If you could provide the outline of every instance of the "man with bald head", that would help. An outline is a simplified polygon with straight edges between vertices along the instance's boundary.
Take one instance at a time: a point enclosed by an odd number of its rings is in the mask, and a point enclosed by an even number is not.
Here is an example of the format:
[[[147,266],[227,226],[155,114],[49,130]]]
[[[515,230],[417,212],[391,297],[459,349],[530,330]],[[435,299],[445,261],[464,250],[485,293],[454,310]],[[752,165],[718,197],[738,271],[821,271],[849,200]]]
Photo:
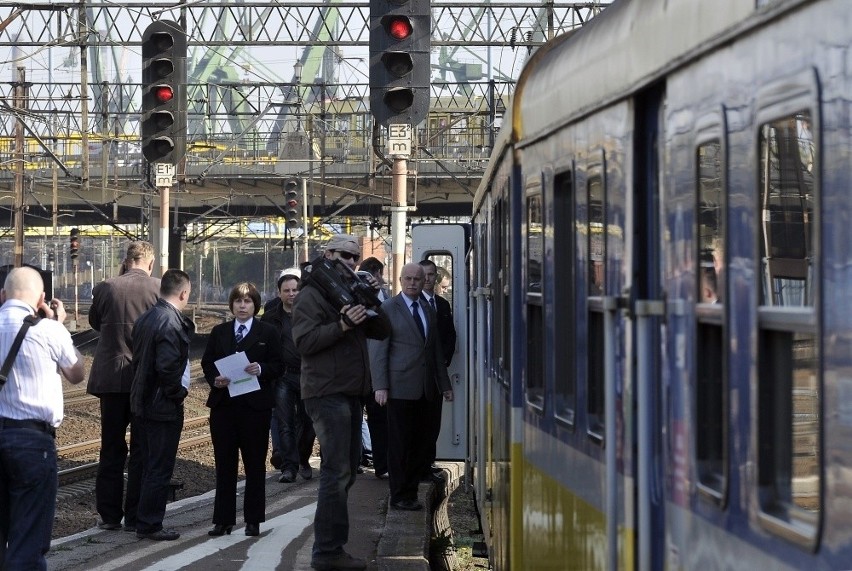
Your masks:
[[[388,427],[388,467],[391,508],[403,510],[420,510],[423,506],[416,500],[421,475],[430,469],[430,433],[426,428],[430,426],[435,401],[442,398],[452,401],[453,393],[441,350],[436,315],[421,297],[425,276],[423,267],[416,263],[409,263],[403,267],[400,277],[401,292],[381,305],[391,324],[391,335],[383,340],[369,341],[370,363],[375,400],[380,405],[387,405]]]
[[[72,343],[71,336],[63,324],[66,314],[62,302],[56,299],[46,302],[42,278],[36,270],[26,267],[12,269],[7,276],[0,297],[0,363],[5,360],[26,318],[40,313],[45,317],[31,326],[26,332],[5,384],[0,387],[0,569],[46,569],[45,555],[49,549],[55,510],[58,481],[55,430],[63,420],[63,404],[61,372],[73,385],[84,381],[83,359]]]

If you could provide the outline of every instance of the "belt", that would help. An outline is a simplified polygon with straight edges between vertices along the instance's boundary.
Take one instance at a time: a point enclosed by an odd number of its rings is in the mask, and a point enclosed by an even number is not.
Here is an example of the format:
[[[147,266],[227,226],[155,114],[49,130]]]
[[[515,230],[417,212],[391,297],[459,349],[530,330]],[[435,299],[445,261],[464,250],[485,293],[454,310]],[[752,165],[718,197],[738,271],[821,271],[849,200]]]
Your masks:
[[[285,366],[284,372],[288,374],[299,374],[302,372],[301,371],[300,367],[295,367]]]
[[[21,420],[4,418],[0,417],[0,429],[5,428],[22,428],[40,431],[55,437],[56,432],[55,428],[46,421],[36,420]]]

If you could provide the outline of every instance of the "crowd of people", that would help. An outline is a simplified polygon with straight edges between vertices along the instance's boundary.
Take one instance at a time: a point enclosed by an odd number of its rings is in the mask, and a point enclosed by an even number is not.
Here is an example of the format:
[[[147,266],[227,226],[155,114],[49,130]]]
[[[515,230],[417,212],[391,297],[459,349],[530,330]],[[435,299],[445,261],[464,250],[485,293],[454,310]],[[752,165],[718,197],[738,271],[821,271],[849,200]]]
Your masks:
[[[314,477],[309,461],[316,439],[320,450],[320,471],[311,566],[318,570],[366,568],[366,562],[344,551],[349,538],[348,494],[363,464],[365,427],[376,478],[388,479],[391,508],[418,511],[417,488],[419,481],[440,478],[434,466],[443,400],[454,399],[447,370],[455,351],[456,336],[450,304],[436,292],[439,270],[431,260],[408,264],[402,269],[399,294],[391,297],[383,279],[384,265],[375,257],[360,261],[361,249],[356,237],[340,233],[328,241],[321,256],[297,270],[285,270],[277,279],[278,296],[263,305],[256,285],[246,282],[233,286],[228,301],[233,318],[212,328],[200,365],[209,388],[210,427],[217,479],[210,537],[230,534],[237,520],[236,492],[240,458],[246,474],[243,513],[246,536],[257,536],[265,519],[266,459],[272,434],[271,462],[283,484]],[[129,243],[120,274],[95,286],[89,324],[100,333],[86,390],[99,398],[102,443],[95,493],[100,529],[133,532],[141,539],[175,541],[180,533],[164,528],[165,509],[184,418],[183,403],[190,388],[189,348],[195,324],[183,314],[191,291],[190,277],[181,270],[167,269],[160,279],[152,277],[155,255],[152,244],[137,240]],[[46,300],[39,272],[27,267],[11,269],[0,294],[0,356],[7,360],[0,370],[0,569],[46,569],[57,487],[55,432],[63,416],[61,372],[72,384],[84,381],[83,361],[63,323],[66,313],[60,300]],[[344,291],[355,283],[373,292],[365,297],[343,297],[317,268],[327,269]]]

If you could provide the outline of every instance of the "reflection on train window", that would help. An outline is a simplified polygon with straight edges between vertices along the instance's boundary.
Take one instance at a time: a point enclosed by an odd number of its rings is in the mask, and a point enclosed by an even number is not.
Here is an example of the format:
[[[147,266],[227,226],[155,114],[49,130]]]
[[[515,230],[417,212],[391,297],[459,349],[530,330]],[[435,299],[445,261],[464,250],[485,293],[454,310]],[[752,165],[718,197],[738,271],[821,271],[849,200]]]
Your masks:
[[[576,262],[573,203],[574,205],[574,193],[572,173],[570,171],[556,176],[554,183],[554,209],[553,230],[554,250],[561,253],[553,269],[555,288],[553,295],[554,315],[549,318],[553,324],[555,354],[554,373],[555,415],[570,424],[574,423],[576,386],[575,345],[575,299],[574,269]]]
[[[697,273],[695,282],[697,287],[695,363],[696,384],[694,406],[696,423],[694,431],[698,490],[717,503],[724,503],[728,474],[728,422],[726,362],[724,323],[724,272],[724,201],[722,150],[721,141],[717,139],[699,145],[696,152],[697,224]]]
[[[498,376],[502,384],[508,384],[510,379],[508,374],[511,364],[511,355],[509,347],[509,336],[508,309],[509,305],[508,290],[508,232],[508,216],[506,216],[505,201],[501,198],[496,202],[494,211],[495,219],[502,221],[494,226],[493,246],[495,254],[494,259],[499,260],[493,269],[496,273],[494,282],[495,290],[493,298],[494,326],[491,332],[491,343],[497,352],[495,356]]]
[[[588,296],[603,296],[605,272],[604,267],[606,237],[604,231],[605,226],[603,186],[602,177],[596,176],[589,179],[587,191],[588,197],[587,207],[588,211],[587,257],[588,263]]]
[[[586,334],[587,338],[586,364],[587,368],[587,392],[586,407],[588,418],[588,432],[597,442],[602,443],[604,434],[604,382],[605,372],[604,337],[605,333],[603,308],[601,296],[605,294],[606,226],[606,216],[603,177],[599,175],[589,176],[586,191],[587,206],[586,245],[586,265],[588,305]]]
[[[526,275],[527,291],[526,290],[527,336],[526,384],[528,402],[538,407],[544,407],[544,329],[541,287],[543,250],[542,205],[542,197],[540,193],[527,197]]]
[[[763,522],[772,527],[779,520],[786,525],[780,532],[808,541],[816,536],[821,503],[822,450],[820,424],[821,397],[815,291],[817,255],[815,249],[814,206],[817,200],[813,174],[817,158],[810,112],[803,111],[761,125],[759,136],[759,207],[760,211],[759,250],[761,257],[758,356],[758,440],[759,446],[758,477],[762,510],[773,517]]]

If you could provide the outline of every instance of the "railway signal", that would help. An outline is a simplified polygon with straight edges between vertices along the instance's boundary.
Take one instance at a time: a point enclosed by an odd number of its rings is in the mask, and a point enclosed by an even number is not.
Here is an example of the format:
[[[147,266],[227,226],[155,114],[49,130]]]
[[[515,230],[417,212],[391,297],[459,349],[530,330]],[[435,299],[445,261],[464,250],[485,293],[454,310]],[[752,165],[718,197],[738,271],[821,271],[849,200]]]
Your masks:
[[[79,254],[79,232],[78,228],[72,228],[70,231],[70,257],[73,264],[76,264]]]
[[[370,61],[369,76],[371,112],[378,123],[387,128],[391,124],[406,124],[414,126],[425,120],[428,113],[430,96],[430,85],[431,11],[430,0],[370,0]]]
[[[287,229],[294,230],[301,226],[300,216],[299,181],[295,179],[289,179],[285,185],[285,202],[287,221]]]
[[[185,155],[187,119],[186,68],[187,42],[185,33],[177,22],[158,20],[149,25],[143,33],[142,42],[142,111],[140,121],[143,154],[149,163],[165,163],[176,165]]]

